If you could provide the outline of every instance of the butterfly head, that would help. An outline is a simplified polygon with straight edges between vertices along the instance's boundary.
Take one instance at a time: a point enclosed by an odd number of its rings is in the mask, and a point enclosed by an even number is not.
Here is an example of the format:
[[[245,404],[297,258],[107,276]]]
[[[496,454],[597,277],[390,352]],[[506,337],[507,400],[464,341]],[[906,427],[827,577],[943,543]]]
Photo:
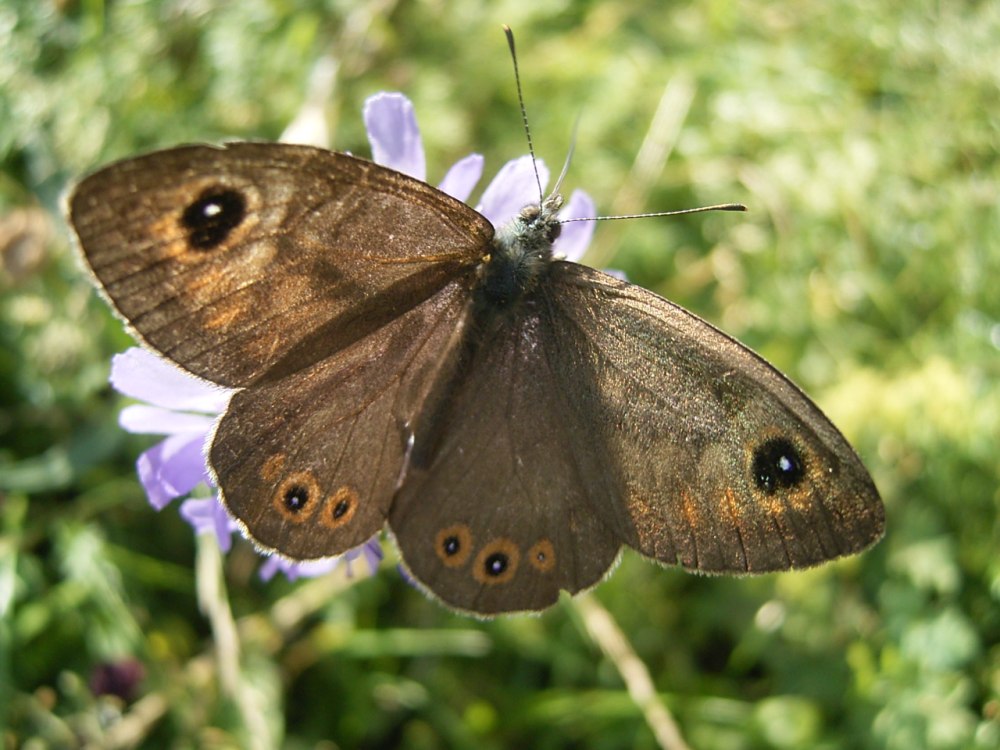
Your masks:
[[[561,230],[558,213],[564,203],[560,194],[553,194],[540,203],[526,206],[510,221],[497,230],[488,259],[481,268],[480,298],[483,303],[493,307],[507,307],[535,288],[545,273],[552,258],[552,247]]]

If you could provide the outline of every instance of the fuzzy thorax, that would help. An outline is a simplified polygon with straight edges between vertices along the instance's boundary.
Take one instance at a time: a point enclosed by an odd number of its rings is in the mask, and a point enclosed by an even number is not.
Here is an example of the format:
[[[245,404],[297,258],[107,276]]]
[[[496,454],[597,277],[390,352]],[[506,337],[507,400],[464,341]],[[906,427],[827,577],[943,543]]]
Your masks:
[[[561,226],[557,215],[563,204],[562,196],[554,193],[539,205],[530,205],[523,208],[520,213],[498,230],[493,240],[491,253],[481,269],[480,289],[487,303],[499,307],[505,307],[533,290],[545,273],[552,258],[552,244],[560,234]]]

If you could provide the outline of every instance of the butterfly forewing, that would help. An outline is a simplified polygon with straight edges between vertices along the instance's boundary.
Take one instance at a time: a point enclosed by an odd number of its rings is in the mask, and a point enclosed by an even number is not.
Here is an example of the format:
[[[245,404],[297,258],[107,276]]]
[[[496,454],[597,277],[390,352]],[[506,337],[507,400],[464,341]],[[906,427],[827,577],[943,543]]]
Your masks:
[[[483,257],[494,230],[478,213],[425,183],[358,158],[310,147],[276,144],[236,143],[220,148],[204,146],[179,147],[114,164],[83,180],[70,197],[70,217],[88,265],[116,309],[147,344],[193,373],[225,386],[244,386],[265,376],[272,381],[305,368],[357,341],[424,300]]]
[[[578,379],[572,404],[590,439],[600,444],[618,484],[613,503],[627,511],[632,527],[623,540],[647,556],[707,572],[760,572],[808,566],[865,549],[883,534],[884,511],[875,486],[852,448],[820,410],[783,376],[748,349],[695,316],[648,291],[580,265],[555,262],[544,297],[556,322],[556,356],[562,365],[574,364]]]

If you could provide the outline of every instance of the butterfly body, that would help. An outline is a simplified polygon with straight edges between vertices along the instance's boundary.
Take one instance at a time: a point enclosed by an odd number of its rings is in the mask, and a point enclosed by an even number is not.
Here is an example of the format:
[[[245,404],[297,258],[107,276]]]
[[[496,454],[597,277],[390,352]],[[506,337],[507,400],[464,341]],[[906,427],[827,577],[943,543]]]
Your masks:
[[[706,572],[745,573],[803,567],[861,550],[881,537],[885,514],[870,476],[840,433],[795,386],[753,353],[700,319],[646,290],[552,255],[561,200],[557,195],[527,209],[497,231],[481,214],[422,182],[346,154],[290,145],[242,143],[219,147],[180,147],[112,165],[83,180],[70,198],[70,217],[87,264],[114,307],[147,345],[198,376],[237,390],[213,434],[208,458],[227,508],[260,547],[294,559],[331,557],[363,542],[388,523],[408,569],[421,586],[452,607],[478,614],[545,609],[563,590],[575,592],[596,584],[611,569],[624,545],[661,562]]]
[[[492,241],[492,252],[482,266],[477,295],[481,305],[503,308],[535,289],[543,278],[553,255],[552,246],[562,230],[557,214],[563,203],[562,197],[557,194],[543,201],[539,206],[529,205],[510,221],[501,227]]]

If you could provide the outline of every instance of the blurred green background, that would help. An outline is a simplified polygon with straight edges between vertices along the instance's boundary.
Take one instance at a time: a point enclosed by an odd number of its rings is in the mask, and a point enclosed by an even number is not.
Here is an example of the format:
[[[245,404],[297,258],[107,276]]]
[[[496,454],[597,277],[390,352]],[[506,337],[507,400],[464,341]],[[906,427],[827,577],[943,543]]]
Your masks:
[[[410,2],[1,0],[0,17],[0,706],[4,747],[413,747],[654,748],[658,742],[614,665],[589,636],[584,609],[566,601],[545,615],[480,622],[449,613],[407,586],[389,557],[375,577],[259,582],[254,553],[243,543],[224,560],[223,614],[199,611],[197,577],[211,578],[212,550],[196,541],[173,507],[151,511],[135,477],[134,460],[154,439],[127,435],[115,423],[123,400],[106,385],[110,355],[131,342],[92,289],[70,249],[58,202],[68,182],[112,159],[182,142],[278,137],[302,106],[317,59],[333,60],[337,76],[325,112],[335,148],[368,154],[360,110],[365,97],[380,90],[401,90],[414,101],[434,183],[454,160],[474,150],[487,156],[486,176],[526,150],[501,22],[516,31],[527,106],[539,155],[557,169],[581,114],[576,154],[566,186],[587,189],[603,213],[664,210],[722,201],[744,201],[751,212],[599,224],[590,262],[616,268],[744,340],[800,383],[849,437],[872,472],[887,504],[887,537],[868,553],[811,571],[740,579],[698,577],[648,564],[631,553],[595,596],[619,624],[693,748],[995,748],[1000,746],[1000,448],[1000,2],[700,2]],[[124,660],[140,662],[144,676],[128,701],[90,693],[95,668]],[[238,666],[223,642],[228,602],[240,641]],[[221,688],[220,673],[238,667],[241,691],[235,698]]]

